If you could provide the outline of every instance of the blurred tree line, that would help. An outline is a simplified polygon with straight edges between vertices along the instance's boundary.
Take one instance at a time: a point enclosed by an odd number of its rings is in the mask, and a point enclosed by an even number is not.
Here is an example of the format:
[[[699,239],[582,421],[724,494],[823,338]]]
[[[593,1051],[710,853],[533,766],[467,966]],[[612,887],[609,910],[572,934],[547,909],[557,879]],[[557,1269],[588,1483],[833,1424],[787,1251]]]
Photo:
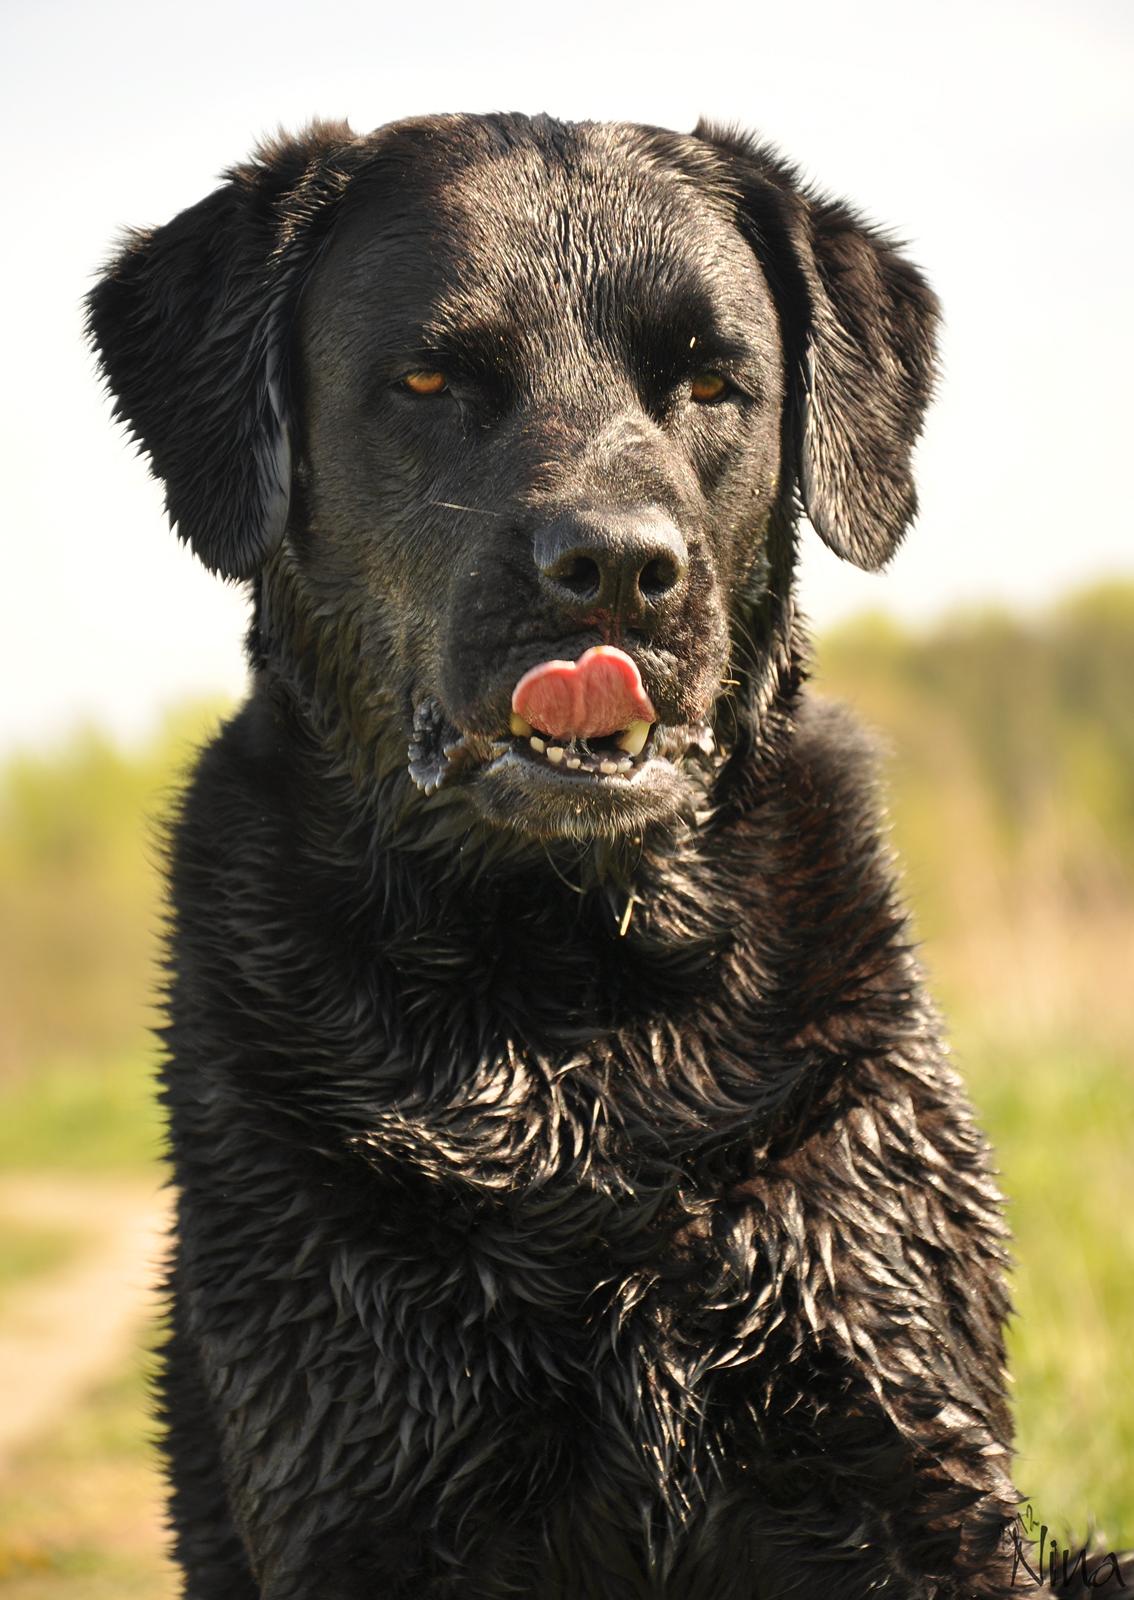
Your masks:
[[[999,1032],[1090,1027],[1104,1043],[1134,1040],[1134,987],[1130,959],[1134,914],[1134,583],[1108,583],[1032,619],[993,612],[951,618],[927,632],[911,632],[880,616],[861,617],[819,640],[814,675],[819,691],[847,701],[879,732],[896,843],[935,983],[949,1006]],[[179,713],[146,748],[126,753],[90,730],[54,753],[13,757],[0,774],[0,1076],[9,1080],[41,1064],[80,1060],[99,1063],[139,1046],[155,984],[161,907],[159,824],[196,743],[218,722],[217,709]]]
[[[881,617],[859,619],[828,634],[817,649],[816,682],[826,692],[847,700],[883,737],[883,772],[904,877],[935,982],[949,1009],[984,1031],[1016,1034],[1087,1032],[1101,1046],[1134,1041],[1134,584],[1113,582],[1074,595],[1043,615],[1029,619],[991,611],[950,618],[926,633],[908,633]]]
[[[56,752],[12,756],[0,772],[0,1079],[10,1081],[40,1066],[108,1065],[125,1054],[135,1054],[156,1014],[150,1008],[159,977],[161,907],[161,825],[199,742],[220,722],[216,707],[177,712],[143,749],[126,752],[95,730],[83,730]]]

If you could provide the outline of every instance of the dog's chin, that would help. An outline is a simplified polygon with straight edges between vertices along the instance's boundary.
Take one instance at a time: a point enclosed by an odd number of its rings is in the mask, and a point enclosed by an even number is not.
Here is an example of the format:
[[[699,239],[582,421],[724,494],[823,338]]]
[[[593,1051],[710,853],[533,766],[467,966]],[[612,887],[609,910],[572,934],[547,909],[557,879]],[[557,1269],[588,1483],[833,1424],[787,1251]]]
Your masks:
[[[690,813],[704,793],[681,764],[662,756],[651,757],[626,774],[585,774],[563,771],[531,760],[523,751],[510,749],[481,771],[469,786],[468,795],[484,820],[494,826],[540,839],[610,839],[635,834]]]
[[[488,826],[540,840],[612,840],[693,816],[704,807],[713,776],[724,759],[708,724],[678,727],[656,724],[632,755],[613,738],[563,743],[531,733],[494,737],[460,731],[448,722],[437,700],[429,699],[417,707],[409,750],[409,774],[427,802],[441,790],[449,800],[458,792]]]

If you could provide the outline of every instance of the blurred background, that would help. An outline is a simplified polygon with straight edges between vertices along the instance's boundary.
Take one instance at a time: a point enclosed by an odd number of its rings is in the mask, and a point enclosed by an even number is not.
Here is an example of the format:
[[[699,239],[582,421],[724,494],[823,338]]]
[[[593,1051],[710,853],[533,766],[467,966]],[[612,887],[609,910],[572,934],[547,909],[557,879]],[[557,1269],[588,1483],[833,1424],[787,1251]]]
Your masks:
[[[946,302],[945,378],[920,456],[921,520],[887,575],[869,577],[840,564],[804,529],[803,601],[814,623],[818,687],[855,705],[881,736],[895,836],[933,990],[949,1015],[955,1053],[997,1152],[1017,1242],[1012,1350],[1022,1489],[1054,1530],[1134,1545],[1134,540],[1125,479],[1132,337],[1124,270],[1131,257],[1133,12],[1126,0],[959,0],[947,6],[798,0],[795,5],[522,6],[517,0],[404,9],[205,0],[190,8],[9,0],[0,23],[0,96],[9,241],[0,263],[5,323],[3,576],[0,593],[0,1594],[12,1599],[172,1597],[145,1393],[165,1208],[151,1038],[162,910],[156,832],[195,748],[242,693],[243,593],[210,581],[164,529],[160,493],[114,427],[82,342],[80,300],[121,225],[159,223],[208,192],[220,171],[277,126],[345,115],[358,130],[423,111],[514,109],[691,127],[701,113],[761,130],[820,182],[900,232]]]

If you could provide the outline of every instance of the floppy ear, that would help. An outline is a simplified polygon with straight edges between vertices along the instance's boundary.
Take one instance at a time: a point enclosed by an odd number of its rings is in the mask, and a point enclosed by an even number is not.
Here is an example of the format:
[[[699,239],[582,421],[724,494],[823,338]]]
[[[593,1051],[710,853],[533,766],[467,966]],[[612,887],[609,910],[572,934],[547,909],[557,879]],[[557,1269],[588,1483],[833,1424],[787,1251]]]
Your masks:
[[[842,204],[808,193],[794,170],[767,147],[739,135],[700,124],[695,133],[730,157],[730,182],[739,198],[741,216],[779,303],[796,418],[795,443],[799,486],[807,515],[821,537],[839,555],[870,571],[881,567],[894,552],[917,509],[910,459],[934,385],[938,301],[919,271],[899,253],[893,241]]]
[[[88,332],[116,401],[115,416],[126,423],[149,457],[153,473],[164,481],[169,520],[208,568],[230,579],[251,577],[283,540],[288,515],[291,462],[286,393],[286,359],[291,307],[314,234],[313,219],[343,185],[328,177],[332,158],[354,138],[346,124],[314,124],[304,135],[262,147],[248,164],[231,170],[223,187],[158,230],[133,233],[87,299]]]

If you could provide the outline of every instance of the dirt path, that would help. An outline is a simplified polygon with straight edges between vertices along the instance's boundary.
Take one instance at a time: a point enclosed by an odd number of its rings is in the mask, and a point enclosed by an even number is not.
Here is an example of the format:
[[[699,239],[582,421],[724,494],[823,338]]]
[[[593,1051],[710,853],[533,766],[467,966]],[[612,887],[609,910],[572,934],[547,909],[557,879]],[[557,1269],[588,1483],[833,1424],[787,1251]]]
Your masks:
[[[0,1178],[0,1229],[6,1221],[59,1228],[85,1235],[72,1262],[11,1292],[6,1298],[0,1334],[0,1471],[7,1467],[22,1445],[47,1433],[87,1389],[119,1368],[133,1349],[145,1319],[156,1311],[156,1282],[162,1256],[169,1199],[152,1183],[21,1176]]]

